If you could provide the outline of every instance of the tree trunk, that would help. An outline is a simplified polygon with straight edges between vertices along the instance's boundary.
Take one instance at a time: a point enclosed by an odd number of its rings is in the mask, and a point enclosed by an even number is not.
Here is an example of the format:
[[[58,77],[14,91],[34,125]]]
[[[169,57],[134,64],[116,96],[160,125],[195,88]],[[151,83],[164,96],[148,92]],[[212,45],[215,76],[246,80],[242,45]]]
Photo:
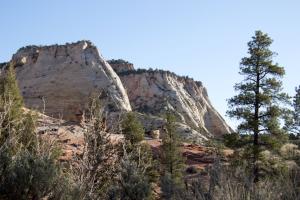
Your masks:
[[[259,178],[259,170],[257,164],[258,159],[259,155],[259,141],[258,143],[259,135],[259,106],[260,102],[259,98],[260,88],[260,71],[259,66],[257,63],[256,70],[256,81],[255,100],[255,104],[254,123],[254,129],[253,148],[253,170],[254,182],[258,182]]]

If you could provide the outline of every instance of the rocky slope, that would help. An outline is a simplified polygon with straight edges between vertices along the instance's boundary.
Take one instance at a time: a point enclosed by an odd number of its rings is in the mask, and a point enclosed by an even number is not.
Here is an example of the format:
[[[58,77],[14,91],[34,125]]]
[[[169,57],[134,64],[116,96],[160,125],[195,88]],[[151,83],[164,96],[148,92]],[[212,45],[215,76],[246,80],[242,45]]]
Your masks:
[[[188,127],[206,136],[221,136],[219,135],[230,133],[231,129],[217,111],[214,109],[209,100],[207,92],[202,83],[187,77],[181,77],[170,72],[159,70],[134,70],[126,68],[126,70],[122,70],[122,72],[118,73],[127,91],[133,110],[138,112],[155,116],[162,116],[168,108],[170,110],[176,115],[178,122],[184,125],[188,125]]]
[[[107,110],[111,112],[118,111],[130,111],[131,107],[127,95],[119,78],[112,68],[103,58],[99,53],[96,47],[90,41],[79,41],[81,42],[63,45],[57,45],[38,47],[40,46],[29,46],[21,49],[13,56],[12,61],[15,65],[19,86],[27,107],[37,109],[41,111],[45,108],[45,113],[56,118],[61,117],[66,120],[75,121],[81,120],[82,115],[85,110],[90,97],[94,95],[100,96],[101,100]]]
[[[73,159],[77,154],[77,156],[81,154],[83,150],[85,144],[84,137],[85,130],[84,126],[80,126],[80,125],[63,120],[50,117],[41,113],[35,112],[35,114],[37,117],[37,127],[36,131],[39,136],[44,139],[49,140],[54,142],[61,147],[62,153],[60,157],[60,161],[69,161]],[[204,169],[208,165],[213,164],[215,157],[215,152],[213,148],[206,147],[188,143],[182,143],[181,145],[182,149],[181,149],[186,162],[187,168],[192,166],[198,169]],[[160,151],[162,140],[160,139],[145,138],[144,142],[150,145],[155,155],[158,156]],[[124,140],[123,136],[119,134],[110,134],[109,136],[113,144]],[[223,151],[223,152],[226,157],[230,156],[234,151],[227,149]],[[27,112],[30,110],[26,109],[24,110]]]
[[[67,161],[73,159],[77,155],[81,154],[85,145],[84,135],[86,131],[86,127],[77,123],[72,122],[60,119],[50,117],[44,114],[35,111],[34,113],[37,118],[36,128],[36,132],[40,137],[49,141],[52,141],[60,147],[62,151],[62,154],[60,158],[61,161]],[[109,134],[110,138],[113,144],[114,143],[121,141],[125,138],[120,134]],[[29,109],[23,109],[28,113]]]

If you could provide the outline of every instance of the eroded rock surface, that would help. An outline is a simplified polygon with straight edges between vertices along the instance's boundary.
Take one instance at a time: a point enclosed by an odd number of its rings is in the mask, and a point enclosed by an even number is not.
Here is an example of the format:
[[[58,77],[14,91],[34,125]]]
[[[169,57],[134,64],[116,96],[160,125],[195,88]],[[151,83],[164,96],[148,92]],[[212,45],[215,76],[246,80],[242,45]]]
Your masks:
[[[131,103],[132,109],[138,112],[148,114],[155,116],[162,116],[167,109],[172,111],[176,115],[178,122],[192,129],[202,135],[208,136],[218,136],[232,132],[231,129],[226,123],[219,113],[214,109],[209,100],[206,88],[199,82],[187,77],[181,77],[171,72],[160,70],[147,70],[139,69],[137,70],[126,70],[123,72],[118,73],[125,87]],[[194,132],[190,131],[191,134],[195,136]]]
[[[120,113],[131,111],[138,112],[138,116],[148,133],[156,129],[163,135],[165,122],[164,117],[166,110],[171,110],[175,115],[177,119],[176,125],[178,133],[185,138],[200,141],[206,140],[210,137],[223,135],[231,132],[230,128],[210,103],[206,90],[202,83],[187,77],[182,77],[168,71],[139,69],[135,70],[133,64],[120,59],[107,61],[100,55],[96,47],[90,41],[80,41],[72,44],[44,46],[28,46],[20,49],[12,58],[11,62],[15,67],[20,90],[25,100],[26,107],[37,110],[54,118],[78,122],[82,120],[91,96],[99,97],[104,108],[104,112],[109,115],[108,124],[118,124]],[[4,69],[7,63],[1,63],[0,68]]]
[[[121,82],[118,76],[107,62],[103,58],[99,53],[96,47],[90,41],[82,41],[66,45],[36,46],[30,46],[22,48],[13,56],[12,61],[15,65],[19,87],[24,98],[27,107],[41,111],[45,111],[47,115],[71,121],[80,121],[83,113],[85,110],[90,97],[94,95],[100,96],[101,102],[107,111],[114,112],[130,111],[131,107],[127,95]]]
[[[170,72],[159,70],[132,70],[119,73],[121,79],[128,94],[131,104],[133,110],[138,112],[155,116],[163,116],[167,109],[171,110],[176,115],[178,123],[183,127],[186,126],[186,133],[189,134],[188,129],[198,132],[198,135],[213,136],[221,136],[219,135],[230,133],[231,129],[217,111],[213,107],[210,103],[206,89],[201,82],[195,81],[191,78],[178,76]],[[196,134],[192,131],[190,131],[191,136]]]

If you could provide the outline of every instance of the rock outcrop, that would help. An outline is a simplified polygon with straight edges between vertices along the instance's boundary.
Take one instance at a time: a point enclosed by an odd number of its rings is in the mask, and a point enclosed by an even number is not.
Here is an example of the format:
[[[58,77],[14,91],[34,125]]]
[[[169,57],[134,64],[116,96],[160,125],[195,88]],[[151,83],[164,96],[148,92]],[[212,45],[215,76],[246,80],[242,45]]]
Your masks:
[[[134,65],[131,63],[127,61],[120,59],[116,60],[108,60],[107,62],[109,63],[116,73],[125,73],[125,72],[134,70]]]
[[[44,108],[46,114],[57,118],[60,117],[66,120],[75,121],[80,121],[85,110],[90,97],[94,95],[99,96],[106,110],[110,112],[114,112],[131,111],[131,107],[127,95],[121,82],[118,76],[107,62],[103,58],[99,53],[96,47],[90,41],[80,41],[80,42],[64,45],[40,46],[30,46],[22,48],[14,55],[11,62],[15,64],[19,87],[24,98],[26,106],[43,112]]]
[[[143,124],[146,131],[151,135],[155,129],[160,133],[160,135],[164,133],[163,127],[165,122],[163,116],[166,110],[171,110],[175,115],[177,119],[176,126],[179,133],[185,138],[201,141],[205,140],[209,137],[230,133],[231,129],[210,103],[205,87],[199,82],[187,77],[182,77],[170,72],[161,70],[143,69],[135,70],[133,64],[123,60],[115,60],[105,61],[96,48],[90,41],[80,41],[75,43],[63,45],[39,46],[28,46],[20,49],[17,53],[13,55],[11,62],[15,67],[20,90],[24,98],[26,107],[31,109],[35,109],[52,117],[77,122],[81,121],[91,96],[95,96],[99,97],[104,108],[110,117],[108,119],[108,124],[116,124],[114,120],[121,113],[130,111],[134,111],[138,113],[138,117]],[[1,63],[0,68],[4,69],[7,63]]]
[[[162,116],[168,108],[170,110],[176,115],[179,125],[185,130],[187,136],[196,134],[191,130],[197,131],[199,136],[218,136],[232,132],[231,130],[219,113],[214,109],[209,100],[207,92],[205,87],[203,87],[202,83],[187,77],[181,77],[170,72],[159,70],[138,70],[125,70],[124,72],[118,73],[127,91],[131,104],[133,110],[138,112],[155,116]]]

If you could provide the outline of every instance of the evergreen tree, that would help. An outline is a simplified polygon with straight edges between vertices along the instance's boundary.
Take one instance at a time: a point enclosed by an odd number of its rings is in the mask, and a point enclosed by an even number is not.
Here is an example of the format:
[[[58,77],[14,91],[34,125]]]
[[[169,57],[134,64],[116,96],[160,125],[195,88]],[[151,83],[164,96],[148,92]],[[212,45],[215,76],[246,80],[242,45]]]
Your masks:
[[[59,163],[57,162],[58,156],[56,148],[52,148],[52,144],[47,142],[39,141],[35,132],[35,118],[30,111],[28,112],[23,109],[23,100],[18,88],[13,66],[11,63],[8,67],[0,81],[0,199],[42,199],[47,197],[49,199],[66,199],[69,194],[67,187],[69,186],[61,170]],[[63,189],[64,193],[60,193]]]
[[[0,199],[22,199],[26,200],[33,199],[75,199],[71,196],[72,192],[72,188],[68,181],[66,174],[62,173],[60,165],[57,161],[58,157],[53,155],[55,150],[44,145],[46,144],[42,142],[38,145],[40,145],[39,153],[31,152],[27,150],[20,151],[11,159],[7,168],[0,174],[1,178],[0,183]],[[0,163],[0,168],[1,167],[3,155],[6,152],[1,152]]]
[[[119,177],[118,184],[110,190],[109,199],[114,200],[138,200],[136,199],[143,200],[150,200],[152,195],[151,192],[152,187],[151,186],[151,181],[149,180],[149,176],[147,176],[147,166],[135,161],[135,158],[131,157],[136,155],[132,152],[128,154],[125,151],[121,164]]]
[[[144,129],[142,125],[138,120],[135,114],[131,112],[126,115],[122,123],[122,131],[125,137],[124,152],[122,164],[120,173],[120,177],[118,187],[119,196],[121,196],[121,199],[150,199],[152,195],[153,184],[157,181],[158,175],[157,166],[157,162],[153,158],[151,147],[146,143],[142,141],[144,138]],[[131,168],[134,168],[133,172]],[[130,189],[133,192],[129,192]]]
[[[172,198],[172,194],[175,193],[176,188],[181,188],[183,185],[183,173],[184,163],[180,147],[180,142],[178,134],[176,133],[175,122],[175,117],[169,111],[166,115],[165,133],[162,139],[161,163],[163,168],[163,174],[161,182],[164,197],[168,199]]]
[[[85,146],[82,155],[78,156],[78,163],[74,166],[73,171],[74,179],[76,184],[79,189],[78,196],[79,199],[106,199],[107,192],[116,177],[117,171],[119,164],[119,147],[113,144],[111,140],[110,135],[105,129],[105,121],[102,115],[101,104],[100,106],[99,98],[95,97],[92,97],[89,107],[88,113],[88,117],[85,122],[85,134],[84,132]]]
[[[10,64],[5,74],[1,77],[0,84],[0,104],[1,118],[0,141],[0,145],[9,138],[19,133],[22,122],[22,117],[23,109],[22,111],[23,104],[23,100],[20,94],[15,75],[14,68],[12,64]]]
[[[289,132],[293,134],[300,135],[300,86],[298,87],[296,87],[295,90],[296,93],[294,97],[293,98],[292,106],[293,108],[287,117],[286,122],[286,128]]]
[[[288,98],[286,94],[282,92],[282,83],[280,80],[285,74],[284,68],[279,66],[278,64],[274,64],[272,60],[275,54],[269,48],[272,43],[272,39],[266,34],[260,31],[256,31],[252,39],[248,44],[248,49],[249,57],[244,57],[240,64],[240,74],[245,78],[242,82],[235,85],[235,90],[240,93],[228,100],[230,109],[228,113],[230,117],[234,117],[241,121],[238,127],[239,133],[249,134],[252,138],[251,145],[251,155],[252,159],[254,180],[257,181],[259,176],[259,171],[257,163],[259,159],[259,155],[263,147],[271,149],[278,148],[286,139],[285,133],[281,127],[279,121],[283,114],[284,109],[280,105],[287,102]]]
[[[37,117],[34,113],[30,112],[26,112],[28,113],[23,113],[23,117],[21,126],[22,128],[20,131],[19,135],[20,135],[19,140],[22,145],[23,150],[24,148],[32,152],[36,151],[37,146],[38,142],[38,138],[35,132],[36,128],[36,117]]]
[[[140,142],[144,139],[144,129],[140,122],[138,120],[136,116],[133,112],[128,112],[130,113],[127,113],[122,123],[122,132],[124,135],[126,140],[130,142],[131,146],[132,145],[136,144]]]
[[[0,91],[2,100],[4,100],[7,102],[13,101],[15,103],[12,106],[11,114],[16,114],[11,117],[16,117],[21,111],[23,104],[23,99],[20,93],[19,88],[17,83],[16,78],[14,67],[14,65],[13,64],[9,64],[6,73],[5,72],[4,77],[1,78],[1,86]]]

